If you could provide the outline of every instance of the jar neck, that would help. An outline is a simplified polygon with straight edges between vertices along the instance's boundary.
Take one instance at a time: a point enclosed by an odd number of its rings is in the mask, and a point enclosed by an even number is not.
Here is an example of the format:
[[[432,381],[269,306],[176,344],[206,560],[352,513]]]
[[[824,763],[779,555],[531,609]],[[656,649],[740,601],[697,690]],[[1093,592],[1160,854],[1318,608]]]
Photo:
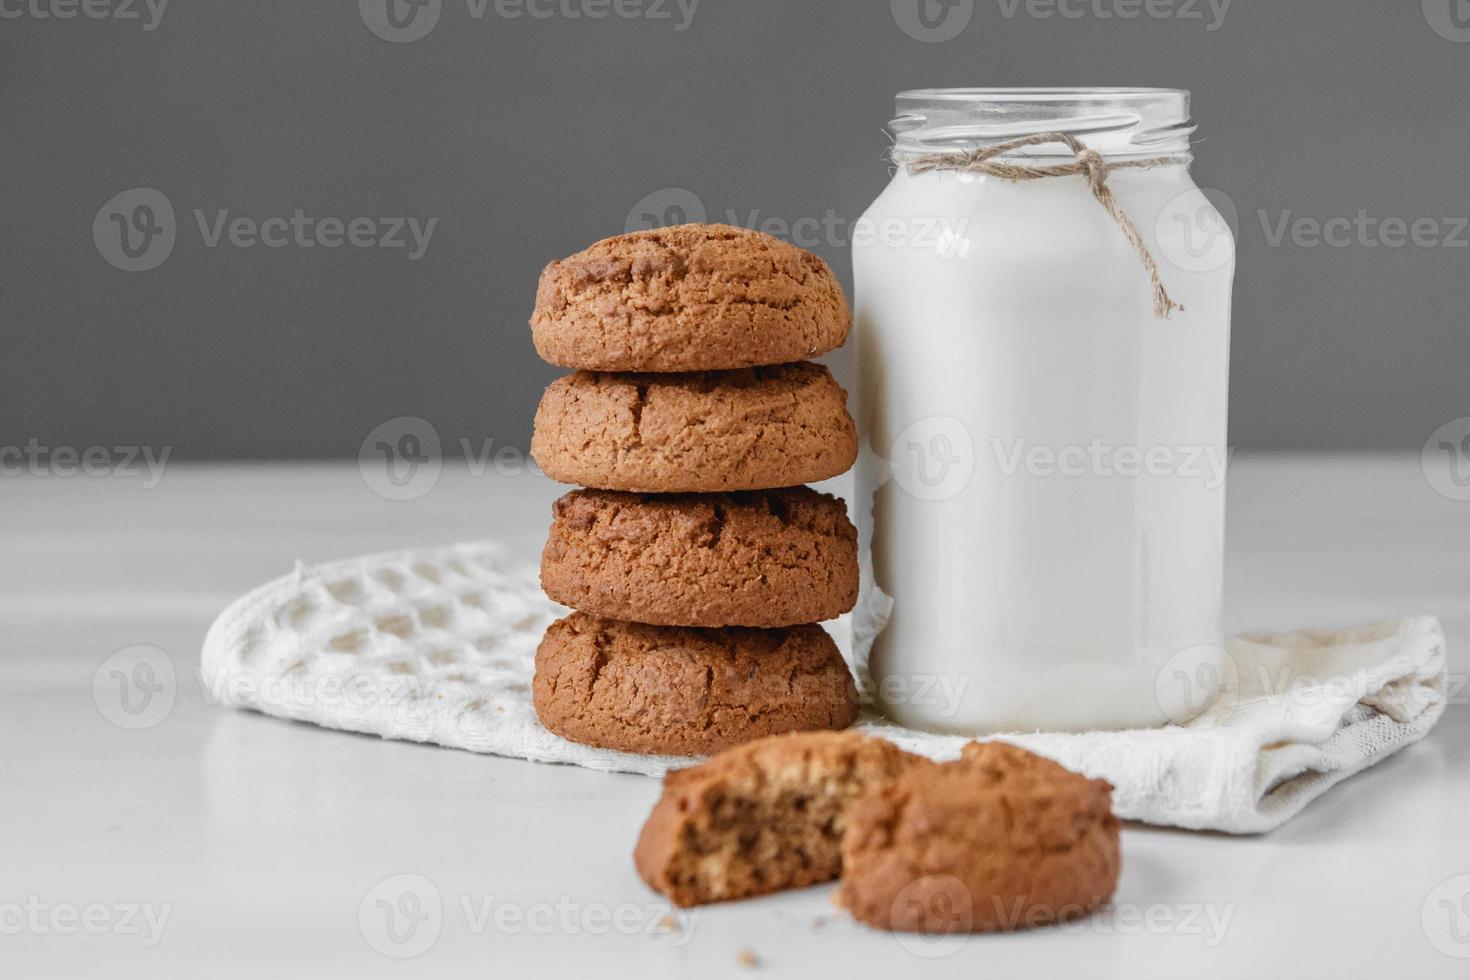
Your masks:
[[[1190,139],[1196,128],[1189,114],[1190,94],[1185,90],[1084,88],[1070,89],[917,89],[898,94],[895,117],[888,126],[894,138],[893,156],[898,161],[931,154],[969,152],[1040,133],[1061,132],[1069,134],[1112,163],[1158,157],[1190,158]],[[1063,144],[1051,144],[1021,148],[1006,156],[1032,160],[1063,159],[1075,155]]]

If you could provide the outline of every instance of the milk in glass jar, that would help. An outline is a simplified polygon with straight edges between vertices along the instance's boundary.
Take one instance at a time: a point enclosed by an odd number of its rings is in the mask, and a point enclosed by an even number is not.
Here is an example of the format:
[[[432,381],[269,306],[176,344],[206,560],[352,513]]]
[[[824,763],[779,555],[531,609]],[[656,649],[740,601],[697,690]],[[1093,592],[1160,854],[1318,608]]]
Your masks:
[[[1229,335],[1234,243],[1227,223],[1191,178],[1189,93],[1162,89],[952,89],[904,92],[897,97],[893,179],[864,216],[854,237],[859,420],[863,441],[856,506],[868,573],[855,623],[859,654],[871,639],[866,669],[881,710],[908,726],[967,734],[1131,728],[1183,720],[1199,710],[1226,676],[1221,625]]]

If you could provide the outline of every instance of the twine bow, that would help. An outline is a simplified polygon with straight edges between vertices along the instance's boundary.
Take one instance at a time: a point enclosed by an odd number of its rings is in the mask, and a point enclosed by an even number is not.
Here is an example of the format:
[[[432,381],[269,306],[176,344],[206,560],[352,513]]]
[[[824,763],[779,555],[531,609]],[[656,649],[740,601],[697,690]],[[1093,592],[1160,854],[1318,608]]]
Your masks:
[[[1162,281],[1158,265],[1136,226],[1120,205],[1107,181],[1111,173],[1122,168],[1143,168],[1187,163],[1189,158],[1180,156],[1107,163],[1100,154],[1070,134],[1058,131],[1036,134],[960,153],[938,153],[915,156],[904,161],[908,171],[915,175],[938,170],[955,170],[988,175],[1011,181],[1023,181],[1080,175],[1085,177],[1093,195],[1114,219],[1142,261],[1152,286],[1155,316],[1164,320],[1183,307],[1171,299]],[[1075,155],[1075,162],[1053,165],[1010,164],[999,158],[1020,148],[1053,143],[1065,144]]]

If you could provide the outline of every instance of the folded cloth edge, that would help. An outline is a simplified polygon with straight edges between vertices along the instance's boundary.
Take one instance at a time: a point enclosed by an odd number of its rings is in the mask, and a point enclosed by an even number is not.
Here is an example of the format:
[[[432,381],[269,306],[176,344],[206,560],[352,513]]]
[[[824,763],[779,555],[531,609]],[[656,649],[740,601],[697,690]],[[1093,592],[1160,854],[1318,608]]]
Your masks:
[[[1280,826],[1332,786],[1426,736],[1445,709],[1447,679],[1444,633],[1434,616],[1419,616],[1342,630],[1305,630],[1279,634],[1249,633],[1233,639],[1227,649],[1247,662],[1260,651],[1329,650],[1345,665],[1349,702],[1300,716],[1289,699],[1246,697],[1229,712],[1182,726],[1147,731],[1074,735],[1013,733],[994,737],[1026,747],[1089,775],[1111,780],[1117,789],[1114,803],[1121,817],[1163,825],[1256,834]],[[373,719],[294,706],[250,703],[232,698],[227,690],[232,672],[242,672],[237,648],[252,625],[275,628],[281,607],[308,585],[385,566],[443,562],[472,555],[488,563],[523,596],[534,589],[534,572],[504,546],[490,542],[386,553],[316,565],[297,564],[291,573],[257,588],[230,605],[211,626],[202,649],[202,677],[221,703],[329,727],[545,762],[574,764],[600,771],[656,775],[698,761],[690,758],[638,756],[575,745],[546,732],[528,711],[516,712],[522,731],[496,730],[493,718],[468,731],[450,726],[448,734],[387,712]],[[866,714],[857,729],[937,759],[953,758],[970,738],[915,732]],[[293,660],[321,653],[275,629]],[[548,616],[561,609],[542,598]],[[1272,748],[1284,740],[1292,751]]]

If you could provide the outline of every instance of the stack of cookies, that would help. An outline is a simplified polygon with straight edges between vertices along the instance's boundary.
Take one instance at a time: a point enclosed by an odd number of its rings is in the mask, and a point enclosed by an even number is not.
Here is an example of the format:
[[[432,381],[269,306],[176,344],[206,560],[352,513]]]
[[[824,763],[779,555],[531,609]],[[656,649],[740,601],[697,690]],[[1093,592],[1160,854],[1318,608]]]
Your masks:
[[[721,225],[686,225],[613,237],[545,268],[531,325],[537,350],[546,361],[577,370],[548,387],[537,413],[531,452],[546,475],[584,487],[558,500],[541,567],[542,586],[551,598],[578,611],[551,626],[538,651],[533,696],[539,719],[551,731],[584,744],[642,753],[706,754],[774,733],[846,728],[858,715],[854,680],[830,636],[817,624],[851,610],[858,592],[857,538],[842,501],[801,485],[841,475],[856,461],[857,439],[844,392],[824,367],[804,360],[842,345],[852,320],[840,286],[822,259],[764,234]]]

